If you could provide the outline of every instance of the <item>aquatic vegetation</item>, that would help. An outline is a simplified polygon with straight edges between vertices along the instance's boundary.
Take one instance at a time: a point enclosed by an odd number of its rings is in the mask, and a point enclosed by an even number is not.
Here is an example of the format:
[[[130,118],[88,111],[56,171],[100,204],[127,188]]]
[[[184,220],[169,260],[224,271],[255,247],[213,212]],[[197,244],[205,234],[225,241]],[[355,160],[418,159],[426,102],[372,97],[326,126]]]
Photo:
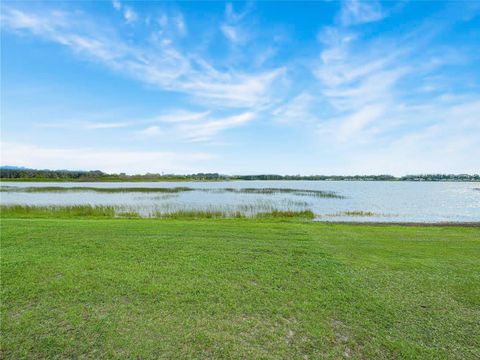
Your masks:
[[[281,188],[238,188],[240,189],[232,188],[224,188],[222,189],[215,189],[220,191],[237,193],[252,194],[291,194],[301,196],[312,196],[326,198],[342,198],[344,197],[332,191],[313,190],[305,189]]]
[[[343,216],[360,216],[364,217],[377,216],[381,216],[381,214],[377,214],[373,212],[369,211],[347,211],[339,213]]]
[[[180,195],[177,193],[166,193],[166,194],[151,196],[146,195],[142,195],[142,198],[152,200],[164,200],[176,198]]]
[[[115,217],[126,218],[140,218],[142,217],[140,213],[135,211],[123,211],[125,212],[120,211],[116,211],[115,216]]]
[[[316,217],[314,213],[310,210],[300,211],[280,211],[276,210],[271,212],[265,213],[259,213],[255,216],[258,218],[294,218],[313,219]]]
[[[176,193],[194,191],[202,192],[221,193],[257,194],[265,194],[269,195],[280,194],[291,194],[299,196],[309,196],[325,198],[344,198],[342,196],[333,191],[312,190],[306,189],[278,188],[219,188],[215,189],[207,188],[177,187],[167,188],[169,187],[114,187],[110,188],[96,187],[82,187],[78,186],[72,187],[50,186],[40,187],[31,187],[1,186],[0,191],[9,192],[30,192],[34,193],[51,192],[87,191],[102,193]]]
[[[171,188],[163,187],[157,187],[153,188],[145,187],[123,187],[113,188],[91,187],[65,187],[57,186],[35,187],[25,187],[5,186],[0,187],[0,191],[23,192],[33,192],[37,193],[46,192],[68,192],[73,191],[77,192],[88,191],[103,193],[174,193],[190,191],[196,190],[188,187],[175,187]]]
[[[224,218],[245,218],[246,216],[240,212],[224,212],[220,211],[186,210],[178,211],[168,213],[162,212],[155,212],[152,217],[156,218],[171,219],[201,219]]]
[[[345,217],[343,216],[352,217],[392,217],[399,216],[395,214],[377,213],[371,211],[351,210],[352,211],[347,211],[339,212],[332,214],[323,215],[323,216],[332,217]]]
[[[130,207],[93,205],[81,205],[59,206],[54,205],[46,206],[18,205],[0,205],[0,216],[3,218],[157,218],[174,219],[193,218],[197,219],[206,218],[291,218],[300,218],[313,219],[315,216],[311,210],[304,210],[300,211],[292,210],[281,210],[273,208],[268,208],[267,211],[256,209],[257,211],[224,210],[194,209],[184,209],[180,210],[176,207],[169,208],[146,213],[134,209]]]
[[[114,206],[88,205],[81,205],[59,206],[54,205],[46,206],[22,205],[0,205],[0,213],[1,217],[19,218],[30,217],[36,217],[73,218],[81,217],[96,218],[112,218],[116,216],[118,211]]]

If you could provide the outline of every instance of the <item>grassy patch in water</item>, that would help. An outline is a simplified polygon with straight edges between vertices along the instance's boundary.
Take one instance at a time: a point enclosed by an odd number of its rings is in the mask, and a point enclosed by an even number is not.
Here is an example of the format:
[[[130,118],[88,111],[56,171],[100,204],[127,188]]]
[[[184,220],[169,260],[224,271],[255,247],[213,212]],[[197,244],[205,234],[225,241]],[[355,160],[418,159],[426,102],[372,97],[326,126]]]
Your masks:
[[[332,191],[310,190],[286,188],[238,188],[240,189],[232,188],[225,188],[223,189],[218,189],[221,191],[238,193],[251,194],[291,194],[301,196],[310,196],[326,198],[342,198],[344,197]]]
[[[9,192],[32,192],[36,193],[49,192],[87,191],[103,193],[177,193],[191,191],[222,193],[231,192],[229,193],[250,194],[291,194],[299,196],[309,196],[325,198],[342,198],[344,197],[332,191],[310,190],[283,188],[202,188],[180,187],[167,188],[165,187],[157,187],[153,188],[147,187],[123,187],[113,188],[91,187],[64,187],[56,186],[34,187],[1,186],[0,191]]]
[[[3,218],[115,218],[118,210],[113,206],[87,205],[55,206],[54,205],[48,206],[20,205],[0,205],[0,216]]]
[[[323,215],[323,216],[330,217],[394,217],[399,215],[392,214],[380,213],[376,213],[371,211],[351,210],[352,211],[347,211],[339,212],[332,214]]]
[[[217,211],[195,210],[181,210],[178,211],[167,213],[158,212],[154,213],[152,217],[166,219],[203,219],[226,218],[244,218],[246,217],[243,213],[239,212],[229,212]]]
[[[356,217],[354,216],[362,217],[366,217],[383,216],[382,214],[376,213],[369,211],[343,211],[345,212],[340,212],[333,215],[334,216],[345,216]]]
[[[150,218],[173,219],[198,219],[231,218],[298,218],[313,219],[315,216],[312,211],[285,211],[273,209],[266,211],[255,213],[251,210],[250,212],[234,211],[194,210],[178,210],[166,212],[157,211],[150,214],[143,215],[136,211],[131,209],[123,209],[123,207],[95,205],[49,206],[11,205],[0,205],[0,216],[3,218],[139,218],[143,217]]]
[[[171,188],[163,187],[152,188],[146,187],[123,187],[113,188],[91,187],[64,187],[56,186],[34,187],[22,187],[6,186],[2,186],[0,189],[2,191],[13,192],[32,192],[36,193],[49,192],[75,192],[88,191],[102,193],[172,193],[176,193],[190,191],[196,190],[189,187],[175,187]]]
[[[315,214],[310,210],[298,211],[283,211],[275,210],[270,212],[264,213],[259,213],[255,216],[258,218],[287,218],[308,219],[313,219],[315,218]]]

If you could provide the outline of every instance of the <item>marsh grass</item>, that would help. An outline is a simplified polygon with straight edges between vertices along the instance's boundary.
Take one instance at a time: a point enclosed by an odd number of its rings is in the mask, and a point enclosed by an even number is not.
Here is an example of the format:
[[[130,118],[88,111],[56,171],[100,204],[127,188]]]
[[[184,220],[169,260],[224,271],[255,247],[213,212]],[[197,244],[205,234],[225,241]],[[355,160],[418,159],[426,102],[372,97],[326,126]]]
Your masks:
[[[68,206],[58,206],[54,205],[48,206],[20,205],[0,205],[0,214],[2,218],[19,218],[32,217],[47,218],[51,217],[58,218],[113,218],[117,216],[118,210],[113,206],[74,205]]]
[[[205,210],[182,210],[168,213],[162,212],[155,212],[152,217],[156,218],[167,219],[203,219],[226,218],[246,218],[246,215],[240,212],[211,211]]]
[[[103,188],[99,187],[79,187],[81,186],[73,187],[50,186],[42,187],[24,187],[6,186],[2,186],[0,189],[1,191],[12,192],[30,192],[34,193],[51,192],[79,192],[86,191],[102,193],[177,193],[181,192],[194,191],[195,189],[187,187],[160,188],[134,187]]]
[[[344,197],[332,191],[312,190],[285,188],[220,188],[216,189],[183,187],[175,187],[171,188],[161,187],[152,188],[144,187],[124,187],[112,188],[90,187],[63,187],[57,186],[35,187],[27,187],[1,186],[0,191],[7,192],[28,192],[32,193],[55,192],[77,192],[86,191],[102,193],[177,193],[195,191],[201,192],[224,193],[253,194],[264,194],[268,195],[283,194],[292,194],[298,196],[308,196],[324,198],[335,198],[340,199]]]
[[[350,211],[336,212],[338,213],[324,215],[324,216],[333,217],[341,217],[345,216],[352,217],[394,217],[399,215],[393,214],[381,213],[377,213],[369,211],[353,210],[354,211]]]
[[[0,205],[0,216],[3,218],[104,218],[147,218],[170,219],[202,219],[225,218],[299,218],[312,219],[316,217],[311,210],[294,211],[296,210],[280,210],[271,208],[266,211],[259,211],[253,212],[234,210],[194,210],[196,209],[161,211],[154,211],[147,213],[136,211],[130,208],[114,206],[86,205],[56,206],[4,205]]]
[[[258,218],[288,218],[309,219],[313,219],[316,217],[314,213],[310,210],[298,211],[280,211],[277,210],[266,213],[259,213],[255,216]]]
[[[188,212],[192,213],[199,212],[217,213],[218,212],[223,213],[222,217],[227,215],[234,218],[236,213],[240,213],[248,217],[253,217],[260,213],[268,213],[276,211],[299,212],[309,210],[311,206],[309,202],[292,199],[284,198],[277,199],[273,198],[266,198],[246,199],[242,198],[238,203],[230,203],[212,202],[190,203],[171,201],[173,202],[164,202],[156,204],[153,209],[149,210],[139,207],[140,211],[153,213],[149,216],[155,216],[159,213],[166,214]]]
[[[325,198],[345,198],[333,191],[311,190],[298,189],[286,188],[238,188],[240,189],[232,188],[223,188],[221,189],[212,189],[221,192],[226,192],[248,194],[273,194],[291,194],[299,196],[311,196]],[[205,190],[211,190],[210,188]]]
[[[382,215],[369,211],[346,211],[339,213],[343,216],[354,216],[369,217]]]

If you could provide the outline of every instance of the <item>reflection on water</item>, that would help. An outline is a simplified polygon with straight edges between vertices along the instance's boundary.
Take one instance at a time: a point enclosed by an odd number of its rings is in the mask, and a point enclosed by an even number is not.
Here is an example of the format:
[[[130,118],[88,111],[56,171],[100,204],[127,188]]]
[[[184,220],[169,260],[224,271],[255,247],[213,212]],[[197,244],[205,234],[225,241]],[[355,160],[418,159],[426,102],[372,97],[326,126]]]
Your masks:
[[[75,205],[79,204],[102,205],[112,205],[139,212],[144,215],[155,212],[198,211],[240,212],[248,214],[277,210],[284,211],[301,211],[311,209],[322,221],[353,221],[424,222],[454,221],[469,222],[480,221],[480,193],[478,183],[440,182],[392,182],[340,181],[236,181],[230,182],[108,183],[3,183],[1,187],[19,187],[24,189],[34,187],[54,187],[53,191],[44,192],[26,191],[1,191],[0,196],[0,204],[47,205]],[[75,188],[74,191],[62,191],[56,188]],[[189,189],[176,192],[175,188]],[[122,189],[131,188],[133,192]],[[95,189],[106,189],[99,192]],[[170,189],[164,191],[158,189]]]

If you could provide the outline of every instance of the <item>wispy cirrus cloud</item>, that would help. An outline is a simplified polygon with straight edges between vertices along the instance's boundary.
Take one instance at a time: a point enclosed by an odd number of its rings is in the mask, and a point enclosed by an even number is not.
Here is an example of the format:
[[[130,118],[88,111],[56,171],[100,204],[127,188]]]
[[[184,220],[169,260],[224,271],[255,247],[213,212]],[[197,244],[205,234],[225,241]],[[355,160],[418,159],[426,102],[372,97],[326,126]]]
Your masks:
[[[176,139],[181,141],[192,142],[203,142],[212,140],[217,135],[230,129],[238,127],[248,123],[254,120],[256,115],[251,112],[245,112],[238,114],[226,116],[214,116],[209,112],[189,112],[181,110],[177,110],[169,113],[165,113],[149,118],[141,120],[137,120],[130,123],[138,125],[149,124],[140,130],[135,130],[134,134],[152,138]]]
[[[114,30],[95,27],[70,13],[46,9],[40,13],[28,10],[5,7],[2,11],[2,26],[9,30],[29,33],[67,47],[80,56],[103,64],[113,71],[120,73],[161,89],[189,94],[195,100],[218,106],[236,108],[261,106],[269,102],[274,90],[274,83],[285,74],[285,68],[275,68],[256,73],[232,70],[220,71],[200,56],[182,52],[169,41],[150,43],[143,47],[129,44],[116,34]],[[183,18],[176,17],[177,26],[184,29]]]
[[[255,118],[255,114],[250,112],[246,112],[241,114],[223,118],[209,120],[201,123],[187,124],[181,124],[178,129],[186,140],[197,142],[208,140],[217,134],[228,129],[240,126],[249,122]]]
[[[162,135],[164,134],[164,132],[161,127],[157,126],[149,126],[141,130],[135,132],[135,134],[143,138],[149,138],[153,137],[157,138]]]
[[[151,121],[159,122],[172,123],[179,123],[196,121],[204,119],[210,114],[210,111],[200,112],[194,112],[182,110],[177,110],[158,115],[152,118]]]
[[[244,37],[240,34],[238,29],[231,25],[226,24],[222,24],[220,28],[222,32],[227,39],[233,43],[237,43],[242,42],[244,41]]]
[[[318,115],[315,115],[313,108],[318,101],[318,99],[310,93],[305,91],[287,101],[272,111],[272,115],[275,120],[281,123],[293,124],[310,123],[318,122]]]
[[[125,5],[124,5],[118,0],[113,0],[112,3],[113,8],[118,11],[122,13],[124,19],[127,24],[131,24],[137,21],[138,20],[138,16],[136,12],[134,11],[132,7]]]
[[[244,25],[242,21],[248,13],[250,9],[248,4],[243,11],[239,12],[235,12],[234,7],[232,3],[227,3],[225,7],[225,17],[224,22],[220,25],[220,29],[224,36],[228,40],[233,44],[237,45],[244,44],[248,39],[248,32]]]
[[[112,129],[121,128],[125,128],[131,126],[133,122],[116,122],[80,121],[76,121],[68,120],[70,121],[54,122],[42,122],[36,125],[41,128],[66,129],[89,130]]]
[[[120,11],[122,7],[122,5],[120,1],[118,0],[113,0],[112,3],[113,8],[118,11]]]
[[[358,30],[354,31],[349,25],[381,19],[381,11],[365,10],[364,17],[360,16],[359,9],[355,8],[357,19],[353,19],[353,8],[343,5],[340,15],[350,10],[349,20],[336,25],[325,27],[319,34],[319,41],[322,49],[316,62],[312,62],[312,72],[319,83],[310,87],[309,93],[317,93],[316,99],[298,107],[296,113],[302,117],[314,119],[320,142],[335,151],[339,159],[343,157],[358,165],[353,172],[360,172],[373,166],[383,168],[386,172],[397,173],[416,171],[441,171],[442,167],[459,168],[456,163],[468,164],[463,159],[465,152],[478,153],[480,138],[479,118],[475,115],[479,97],[471,90],[454,85],[455,78],[438,75],[447,67],[462,66],[471,57],[458,48],[452,53],[450,49],[435,44],[436,37],[442,33],[442,23],[437,22],[433,28],[429,21],[394,37],[384,36],[367,37]],[[315,113],[315,104],[322,103],[323,110]],[[448,95],[452,87],[456,88],[457,97]],[[445,163],[428,163],[435,159],[445,159]],[[395,163],[389,164],[393,158]],[[405,162],[403,167],[398,164]]]
[[[478,73],[472,64],[479,61],[478,45],[471,40],[479,31],[461,23],[475,20],[478,4],[439,6],[445,13],[416,16],[414,4],[401,5],[355,0],[319,5],[319,9],[337,8],[338,12],[321,24],[306,24],[292,16],[299,32],[275,24],[284,16],[268,18],[267,6],[258,17],[252,5],[228,4],[209,14],[208,21],[198,20],[195,5],[157,5],[148,13],[136,3],[114,0],[109,14],[78,3],[60,4],[48,2],[37,5],[9,2],[1,8],[2,31],[10,33],[4,38],[14,43],[17,35],[62,47],[77,60],[92,63],[122,78],[132,79],[142,85],[120,90],[133,95],[132,100],[119,103],[118,99],[105,103],[115,109],[88,115],[89,108],[80,98],[75,111],[60,110],[56,115],[43,113],[42,119],[58,119],[57,123],[43,122],[37,112],[31,125],[51,128],[37,130],[52,139],[54,134],[83,134],[86,141],[100,138],[111,131],[112,143],[133,144],[142,148],[179,144],[184,148],[200,148],[219,143],[218,139],[225,136],[230,144],[253,141],[245,135],[250,131],[267,131],[294,139],[299,145],[291,149],[298,159],[315,147],[315,155],[333,158],[331,172],[344,172],[342,166],[356,172],[369,171],[371,164],[381,164],[374,168],[393,173],[417,169],[429,171],[437,168],[428,162],[442,158],[452,170],[459,163],[474,165],[464,154],[479,155]],[[404,26],[388,28],[382,23],[398,15],[398,8],[410,7],[409,13],[392,24],[405,21]],[[68,70],[74,79],[75,63],[69,61]],[[390,163],[393,159],[410,163],[402,167]],[[145,94],[148,100],[143,103],[133,92]],[[28,119],[30,114],[18,110],[19,118]],[[10,126],[9,133],[18,136],[16,126]],[[105,83],[105,87],[115,94],[117,89]],[[288,168],[295,172],[296,161]],[[125,15],[129,7],[135,15]],[[464,39],[463,47],[455,39]],[[300,132],[305,138],[295,138]],[[273,147],[272,152],[284,146]]]
[[[131,8],[129,7],[125,7],[124,12],[123,14],[126,22],[128,23],[132,23],[136,21],[137,21],[138,17],[137,13]]]
[[[136,134],[141,134],[150,137],[157,137],[164,136],[170,139],[177,139],[189,142],[203,142],[212,140],[217,135],[231,129],[247,124],[255,119],[255,114],[252,112],[245,112],[238,114],[227,116],[212,116],[209,112],[199,113],[190,113],[182,111],[176,111],[169,114],[163,114],[145,121],[153,123],[160,123],[160,125],[150,125],[139,131],[135,131]]]
[[[381,5],[378,1],[374,0],[369,1],[355,0],[347,0],[343,2],[342,9],[340,15],[340,20],[343,25],[354,25],[378,21],[382,19],[386,16],[386,12],[382,9]]]
[[[181,35],[186,35],[187,31],[187,25],[186,25],[184,17],[182,13],[178,13],[173,17],[173,21],[176,27],[176,28]]]
[[[174,110],[154,116],[130,119],[122,121],[75,121],[71,120],[58,122],[39,122],[37,126],[40,128],[57,129],[68,129],[78,131],[85,131],[121,129],[128,129],[135,137],[165,139],[190,142],[203,142],[212,140],[217,135],[232,128],[236,128],[254,120],[256,115],[252,112],[244,112],[239,114],[219,116],[213,116],[210,111],[200,112],[196,112],[181,110]]]

